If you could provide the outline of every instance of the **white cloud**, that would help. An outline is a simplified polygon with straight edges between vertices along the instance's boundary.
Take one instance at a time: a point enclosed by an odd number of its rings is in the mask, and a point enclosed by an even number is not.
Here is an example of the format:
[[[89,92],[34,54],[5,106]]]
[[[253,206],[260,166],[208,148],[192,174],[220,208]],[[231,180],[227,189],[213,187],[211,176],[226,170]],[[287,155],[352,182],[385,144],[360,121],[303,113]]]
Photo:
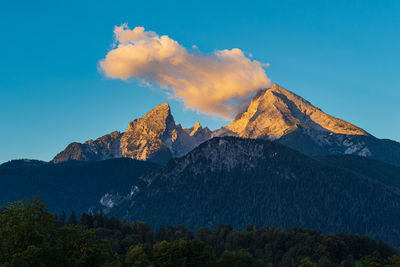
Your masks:
[[[147,31],[142,27],[136,27],[131,30],[124,24],[114,28],[115,44],[113,48],[99,64],[107,77],[123,79],[135,78],[146,83],[157,83],[162,89],[172,90],[174,97],[183,101],[186,107],[203,113],[217,115],[227,118],[232,118],[242,106],[258,89],[270,87],[270,80],[266,75],[264,69],[267,65],[246,57],[240,49],[236,48],[229,50],[218,50],[211,54],[204,54],[198,51],[191,52],[174,40],[165,35],[159,36],[155,32]]]

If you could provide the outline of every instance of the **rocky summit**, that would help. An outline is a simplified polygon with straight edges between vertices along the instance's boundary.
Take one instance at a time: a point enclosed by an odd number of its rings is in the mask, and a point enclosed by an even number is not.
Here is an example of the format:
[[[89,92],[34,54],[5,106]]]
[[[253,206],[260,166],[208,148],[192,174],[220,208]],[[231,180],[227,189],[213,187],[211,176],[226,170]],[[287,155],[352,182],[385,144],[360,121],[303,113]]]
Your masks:
[[[396,165],[400,165],[400,143],[394,141],[376,138],[364,130],[348,122],[325,113],[320,109],[301,97],[288,90],[274,83],[271,88],[259,91],[255,96],[245,111],[237,115],[235,120],[230,124],[224,128],[234,133],[234,135],[245,138],[258,138],[274,140],[308,155],[326,155],[347,154],[370,157],[389,163]]]
[[[164,103],[157,106],[141,118],[135,119],[129,123],[128,127],[125,133],[116,132],[106,135],[95,140],[90,140],[82,144],[74,142],[67,146],[67,148],[56,156],[52,161],[56,163],[71,160],[79,160],[83,161],[100,160],[123,157],[163,164],[172,159],[170,158],[183,156],[201,143],[211,138],[212,133],[207,127],[203,128],[197,121],[193,127],[188,129],[181,128],[181,125],[176,125],[168,104]]]
[[[56,163],[71,160],[79,160],[88,161],[124,157],[164,164],[172,158],[182,157],[200,144],[214,137],[235,136],[245,138],[274,140],[308,155],[325,155],[348,154],[369,157],[400,166],[400,143],[390,140],[376,138],[364,130],[348,122],[325,113],[320,109],[301,97],[274,83],[271,88],[261,90],[255,95],[246,109],[235,118],[229,125],[213,131],[202,127],[197,121],[192,128],[184,128],[176,124],[168,104],[160,104],[141,118],[133,120],[129,125],[125,133],[114,132],[94,140],[90,140],[84,143],[72,143],[52,160]]]
[[[276,139],[281,137],[300,128],[318,132],[352,135],[369,135],[366,131],[343,120],[336,118],[325,113],[320,109],[314,106],[309,102],[301,97],[283,88],[274,83],[271,88],[265,90],[261,90],[252,100],[246,111],[238,115],[236,119],[226,128],[236,133],[241,137],[254,138],[267,137],[271,139]]]

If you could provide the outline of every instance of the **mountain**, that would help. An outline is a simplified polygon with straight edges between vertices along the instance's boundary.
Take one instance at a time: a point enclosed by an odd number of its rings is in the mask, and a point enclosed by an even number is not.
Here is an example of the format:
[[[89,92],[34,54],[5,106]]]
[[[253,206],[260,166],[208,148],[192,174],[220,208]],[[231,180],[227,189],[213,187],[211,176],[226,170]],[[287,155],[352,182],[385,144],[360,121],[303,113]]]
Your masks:
[[[121,139],[121,147],[123,156],[126,157],[142,160],[146,160],[158,162],[166,162],[171,159],[172,154],[166,143],[172,139],[172,134],[176,127],[175,122],[171,114],[170,109],[168,104],[162,104],[157,106],[143,117],[130,122],[127,130],[123,135]]]
[[[278,139],[284,135],[299,129],[306,129],[319,132],[352,135],[368,135],[368,133],[358,127],[347,122],[329,115],[299,96],[283,88],[274,83],[271,88],[259,91],[257,95],[252,100],[246,111],[238,115],[235,120],[226,127],[236,133],[241,137],[250,138],[256,138],[267,137],[271,139]]]
[[[241,113],[228,125],[211,132],[207,127],[203,128],[197,121],[192,128],[186,129],[176,124],[168,104],[160,104],[141,118],[133,120],[129,125],[125,133],[114,132],[94,140],[90,140],[82,144],[74,142],[69,145],[53,159],[54,163],[64,162],[70,160],[90,161],[124,157],[164,164],[171,159],[183,156],[200,144],[214,137],[235,136],[245,138],[273,140],[311,156],[325,155],[348,154],[370,157],[388,163],[400,166],[400,143],[386,139],[378,139],[359,127],[325,113],[320,109],[301,97],[274,83],[271,88],[261,90],[256,94],[247,108]]]
[[[235,120],[225,127],[240,137],[249,138],[264,138],[277,141],[285,145],[309,155],[351,154],[370,157],[396,165],[400,165],[400,143],[385,139],[380,139],[376,138],[360,128],[343,120],[336,118],[325,113],[320,109],[314,106],[308,101],[274,83],[271,88],[262,90],[254,97],[246,110],[237,116]]]
[[[107,205],[107,197],[101,198],[105,193],[111,191],[124,195],[128,193],[131,185],[135,182],[138,177],[146,171],[159,168],[159,166],[152,163],[123,158],[121,159],[113,159],[102,161],[82,162],[84,161],[73,161],[55,164],[41,161],[31,160],[14,160],[0,165],[0,206],[4,206],[9,202],[20,200],[32,199],[38,195],[47,205],[50,211],[60,214],[63,210],[68,213],[74,211],[78,214],[85,212],[102,198],[102,204]]]
[[[351,155],[330,155],[326,156],[319,156],[314,158],[325,163],[336,167],[343,168],[356,173],[360,174],[378,182],[388,185],[392,187],[400,193],[400,167],[385,163],[378,160],[373,159],[361,156]]]
[[[167,162],[173,157],[177,157],[182,156],[206,140],[210,139],[212,134],[208,128],[203,128],[197,121],[193,128],[185,129],[180,125],[176,125],[168,104],[164,103],[157,106],[141,118],[133,120],[129,125],[125,133],[116,132],[106,135],[95,140],[90,140],[82,144],[74,142],[69,145],[53,159],[54,164],[71,160],[78,160],[83,161],[100,160],[123,157],[163,164]]]
[[[285,228],[298,227],[317,229],[326,232],[344,232],[365,235],[399,246],[400,236],[400,198],[399,187],[393,183],[386,182],[381,176],[374,179],[361,173],[326,163],[322,159],[309,157],[275,142],[264,140],[225,137],[212,139],[204,143],[183,157],[172,160],[161,169],[144,174],[133,184],[131,192],[110,209],[106,209],[109,214],[130,220],[146,220],[154,226],[165,224],[177,225],[182,223],[193,229],[203,225],[211,227],[222,224],[230,224],[236,227],[244,227],[249,223],[260,226],[277,226]],[[395,179],[400,175],[398,170],[390,169],[396,173]]]
[[[187,130],[183,129],[180,125],[176,125],[168,104],[165,103],[157,106],[143,117],[135,120],[130,123],[128,128],[121,138],[121,142],[122,156],[142,160],[147,160],[159,163],[165,163],[173,157],[178,157],[184,155],[205,140],[209,139],[211,135],[211,131],[202,128],[198,122],[192,129]]]
[[[387,139],[379,139],[373,136],[332,134],[310,133],[309,131],[302,129],[297,130],[284,136],[277,140],[280,143],[309,155],[315,156],[320,155],[337,155],[341,154],[350,155],[357,155],[376,159],[393,165],[400,166],[400,143]]]
[[[58,163],[67,161],[71,160],[90,161],[99,160],[103,160],[115,158],[120,158],[122,154],[120,146],[120,142],[122,134],[118,130],[94,140],[89,140],[82,144],[75,142],[68,145],[66,149],[55,156],[53,160],[54,163]]]

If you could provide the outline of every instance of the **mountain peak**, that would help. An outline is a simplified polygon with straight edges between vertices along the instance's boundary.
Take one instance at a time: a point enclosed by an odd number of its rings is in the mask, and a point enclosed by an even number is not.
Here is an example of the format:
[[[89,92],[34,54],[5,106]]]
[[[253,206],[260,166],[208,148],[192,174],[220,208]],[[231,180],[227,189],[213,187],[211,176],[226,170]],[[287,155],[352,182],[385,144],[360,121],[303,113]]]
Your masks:
[[[194,129],[198,129],[198,128],[202,127],[200,123],[197,121],[196,121],[194,125]]]
[[[176,126],[174,119],[171,113],[170,107],[166,102],[155,107],[141,118],[133,120],[129,125],[124,135],[122,136],[120,145],[122,150],[122,156],[142,160],[150,160],[157,163],[164,162],[171,158],[171,154],[167,146],[163,141],[171,137],[172,133]]]
[[[202,128],[201,124],[200,123],[196,121],[193,128],[192,129],[191,133],[190,131],[190,136],[193,136],[198,130]]]
[[[170,111],[170,107],[168,103],[164,103],[160,104],[154,107],[148,114],[154,112],[165,112],[169,113]]]
[[[90,140],[84,143],[72,143],[52,160],[56,163],[71,160],[102,160],[112,158],[125,157],[163,164],[172,158],[181,157],[205,141],[214,137],[231,136],[250,138],[274,139],[285,145],[309,155],[342,154],[352,154],[371,157],[399,166],[400,158],[400,144],[389,140],[379,140],[360,128],[345,121],[326,114],[320,109],[296,94],[274,83],[270,88],[260,90],[253,98],[246,110],[238,115],[229,125],[213,131],[206,127],[202,127],[197,121],[192,128],[182,128],[181,125],[176,125],[169,105],[165,103],[156,106],[141,118],[132,120],[124,134],[116,131],[95,140]]]
[[[267,90],[275,91],[280,92],[290,92],[290,91],[282,87],[276,83],[273,83],[271,87],[268,89]]]
[[[312,131],[341,134],[354,135],[368,135],[368,133],[362,129],[345,121],[326,114],[306,100],[299,96],[275,83],[268,89],[260,90],[252,100],[246,111],[239,115],[227,128],[242,137],[254,138],[265,137],[276,139],[299,128],[304,128]]]
[[[156,106],[149,112],[143,116],[143,119],[149,119],[164,120],[171,119],[172,118],[170,106],[166,103],[164,103]]]

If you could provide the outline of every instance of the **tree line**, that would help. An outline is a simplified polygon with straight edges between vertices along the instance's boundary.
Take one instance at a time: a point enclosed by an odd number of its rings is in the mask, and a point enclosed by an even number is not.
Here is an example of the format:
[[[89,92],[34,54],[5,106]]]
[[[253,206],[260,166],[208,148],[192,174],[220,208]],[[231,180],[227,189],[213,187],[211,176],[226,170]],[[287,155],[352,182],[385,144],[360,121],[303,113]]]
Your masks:
[[[92,214],[84,213],[78,218],[74,213],[67,217],[65,213],[58,217],[50,212],[39,198],[31,200],[14,202],[0,208],[0,266],[151,266],[155,267],[182,266],[248,267],[265,266],[321,266],[325,267],[336,266],[400,266],[400,258],[397,251],[384,243],[373,240],[368,237],[341,233],[326,235],[318,231],[294,228],[286,231],[276,227],[258,228],[250,224],[244,229],[235,229],[227,224],[210,229],[202,227],[194,231],[183,226],[160,226],[156,231],[146,222],[126,222],[113,217],[109,218],[99,213]]]

